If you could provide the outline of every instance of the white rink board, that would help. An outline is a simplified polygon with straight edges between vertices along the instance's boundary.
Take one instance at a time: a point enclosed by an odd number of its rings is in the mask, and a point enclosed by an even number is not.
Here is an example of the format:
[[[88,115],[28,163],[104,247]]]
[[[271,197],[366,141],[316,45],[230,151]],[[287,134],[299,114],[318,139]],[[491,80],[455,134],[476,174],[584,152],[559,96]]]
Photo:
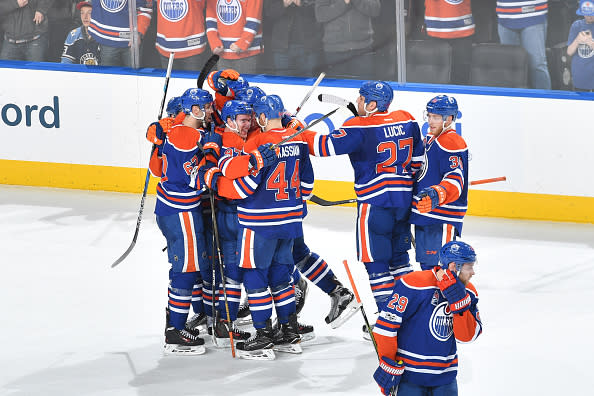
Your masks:
[[[144,136],[146,126],[156,118],[165,78],[152,76],[0,68],[0,78],[5,84],[0,96],[0,109],[11,103],[21,108],[23,121],[15,126],[9,126],[0,118],[3,142],[0,146],[0,159],[139,168],[146,168],[150,147]],[[594,196],[594,184],[586,182],[592,162],[589,148],[594,146],[594,136],[584,124],[593,107],[592,101],[554,98],[503,96],[465,93],[456,95],[462,114],[459,123],[472,155],[470,180],[507,176],[508,182],[474,187],[497,191],[578,196]],[[317,98],[318,93],[330,93],[355,101],[358,94],[356,88],[342,88],[339,80],[325,80],[303,107],[299,118],[310,120],[313,113],[323,114],[333,109],[333,105],[320,103]],[[279,79],[257,76],[252,81],[270,94],[280,94],[288,110],[294,110],[309,89],[308,85],[260,83]],[[322,180],[353,181],[353,174],[347,156],[328,159],[313,159],[317,178]],[[409,111],[422,124],[423,109],[427,101],[439,92],[431,92],[428,85],[426,91],[397,91],[390,110],[403,109]],[[35,105],[39,108],[52,104],[54,95],[58,97],[60,127],[44,128],[39,121],[39,111],[32,111],[31,126],[25,126],[25,105]],[[174,77],[170,81],[168,98],[195,86],[195,79]],[[332,125],[338,126],[351,114],[345,108],[330,118]],[[13,122],[16,116],[14,108],[1,113]],[[322,123],[316,130],[327,132],[330,128]],[[52,122],[51,113],[46,113],[46,122]],[[21,89],[24,81],[31,89]]]

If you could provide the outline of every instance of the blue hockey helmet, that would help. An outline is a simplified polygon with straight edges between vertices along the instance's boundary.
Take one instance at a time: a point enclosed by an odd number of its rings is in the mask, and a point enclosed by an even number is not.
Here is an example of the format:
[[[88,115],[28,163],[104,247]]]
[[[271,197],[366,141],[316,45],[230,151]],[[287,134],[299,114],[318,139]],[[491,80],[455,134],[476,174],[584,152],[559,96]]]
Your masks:
[[[214,102],[212,96],[208,91],[201,89],[196,88],[192,88],[185,91],[181,98],[182,111],[186,114],[190,114],[192,111],[192,107],[195,105],[199,106],[204,111],[204,105]]]
[[[458,112],[458,105],[456,99],[453,97],[449,97],[446,95],[438,95],[429,101],[426,106],[426,112],[441,115],[445,121],[446,117],[451,115],[453,118],[453,120],[456,120]]]
[[[254,103],[253,107],[256,117],[259,117],[260,114],[264,114],[267,119],[280,119],[282,115],[285,110],[283,103],[280,97],[276,95],[267,95],[262,97]]]
[[[367,81],[362,84],[359,90],[359,94],[365,98],[365,103],[369,103],[374,100],[377,104],[378,111],[387,111],[392,101],[394,96],[392,87],[386,82],[382,81]]]
[[[168,115],[173,117],[182,111],[181,97],[173,97],[167,102],[166,112]]]
[[[221,113],[221,117],[223,122],[227,123],[227,118],[234,120],[237,115],[244,114],[251,115],[253,111],[251,106],[247,102],[239,100],[230,100],[225,103],[222,109]]]
[[[443,269],[448,268],[449,264],[453,262],[456,264],[456,271],[460,271],[463,264],[476,262],[476,254],[473,248],[467,243],[460,241],[450,241],[441,248],[439,252],[439,260]]]
[[[253,87],[244,88],[240,90],[235,93],[235,99],[247,102],[248,104],[253,105],[257,100],[266,95],[264,91],[258,87],[253,86]]]
[[[247,81],[244,77],[240,75],[237,80],[227,80],[226,83],[229,88],[235,93],[238,91],[249,87],[249,83]]]

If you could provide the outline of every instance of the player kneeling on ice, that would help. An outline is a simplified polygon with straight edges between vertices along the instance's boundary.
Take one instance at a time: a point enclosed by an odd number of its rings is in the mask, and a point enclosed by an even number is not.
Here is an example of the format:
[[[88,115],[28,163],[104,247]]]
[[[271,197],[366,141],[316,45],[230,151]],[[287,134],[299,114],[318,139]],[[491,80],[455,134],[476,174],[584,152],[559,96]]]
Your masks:
[[[269,95],[259,99],[253,106],[256,120],[264,131],[249,141],[243,149],[250,156],[251,171],[249,175],[233,180],[221,175],[219,168],[212,168],[200,176],[204,183],[224,197],[240,200],[237,205],[239,228],[238,237],[239,265],[244,271],[244,286],[247,292],[250,310],[256,332],[255,336],[244,342],[237,342],[238,356],[249,359],[274,359],[274,349],[282,352],[301,353],[300,339],[295,303],[295,292],[291,282],[293,266],[292,248],[294,239],[303,235],[302,224],[302,185],[307,186],[313,184],[313,172],[306,143],[298,136],[278,146],[276,151],[271,147],[296,132],[282,127],[281,118],[285,106],[277,95]],[[280,328],[273,329],[271,317],[274,304]]]
[[[476,256],[474,249],[469,245],[461,241],[453,241],[444,245],[439,252],[440,266],[436,266],[432,269],[407,274],[396,283],[389,301],[378,317],[373,333],[376,341],[380,363],[373,376],[384,395],[388,395],[395,391],[398,396],[425,395],[458,396],[456,376],[458,363],[456,342],[466,343],[474,341],[482,332],[482,326],[477,305],[478,301],[478,294],[474,286],[469,282],[473,275]]]

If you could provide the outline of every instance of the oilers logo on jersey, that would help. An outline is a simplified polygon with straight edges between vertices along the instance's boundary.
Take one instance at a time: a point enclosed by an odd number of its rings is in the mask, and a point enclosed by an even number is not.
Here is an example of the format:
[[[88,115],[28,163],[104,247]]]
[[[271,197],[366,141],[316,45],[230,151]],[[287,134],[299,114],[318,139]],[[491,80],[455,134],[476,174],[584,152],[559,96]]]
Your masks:
[[[239,21],[241,17],[242,13],[242,8],[238,0],[218,0],[217,3],[216,9],[218,21],[225,25],[232,25]]]
[[[116,13],[120,11],[126,6],[127,2],[127,0],[101,0],[101,4],[103,8],[107,11],[112,13]]]
[[[162,0],[160,3],[160,12],[163,17],[167,20],[171,22],[175,22],[180,20],[184,18],[188,12],[189,7],[187,0]]]
[[[440,341],[446,341],[452,336],[453,332],[453,316],[451,313],[448,302],[444,301],[435,307],[431,315],[429,322],[429,329],[431,333],[434,338]]]
[[[452,5],[456,5],[460,4],[465,0],[445,0],[446,2],[447,3]]]

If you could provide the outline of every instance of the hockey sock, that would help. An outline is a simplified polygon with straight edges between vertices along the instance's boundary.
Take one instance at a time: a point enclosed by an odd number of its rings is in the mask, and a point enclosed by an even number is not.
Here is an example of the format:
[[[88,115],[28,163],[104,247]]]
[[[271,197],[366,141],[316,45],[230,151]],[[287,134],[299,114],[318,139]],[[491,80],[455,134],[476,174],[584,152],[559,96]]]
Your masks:
[[[327,294],[328,294],[337,286],[333,280],[335,276],[333,272],[327,264],[319,255],[314,252],[310,252],[300,260],[296,264],[302,275],[306,276],[308,279]]]
[[[192,289],[197,277],[197,272],[190,272],[188,273],[175,273],[171,275],[168,305],[170,311],[169,324],[180,330],[184,328],[190,310],[192,295]]]
[[[390,273],[393,277],[395,283],[406,274],[413,272],[412,266],[408,262],[406,265],[397,267],[390,267]]]
[[[204,313],[203,294],[203,289],[202,291],[203,285],[202,279],[199,275],[197,282],[193,285],[192,296],[191,302],[193,311],[195,314]]]
[[[372,292],[374,298],[379,311],[381,311],[386,302],[392,294],[392,290],[395,284],[393,275],[388,272],[375,273],[371,272],[373,273],[369,273],[369,279]],[[369,264],[374,264],[372,263],[365,263],[366,267],[369,268]]]
[[[213,317],[213,305],[212,286],[209,282],[205,281],[203,281],[203,305],[205,314],[209,317]]]
[[[266,327],[266,321],[272,316],[272,297],[268,289],[257,289],[255,290],[247,290],[249,306],[254,328],[258,329],[262,329]]]
[[[294,286],[285,284],[284,285],[278,286],[272,289],[272,294],[277,315],[278,320],[280,324],[288,323],[290,315],[296,312],[295,297],[295,293]]]
[[[229,310],[229,314],[231,321],[235,321],[237,318],[237,313],[239,309],[239,305],[241,300],[241,285],[240,283],[229,278],[226,278],[227,281],[225,285],[226,289],[227,297],[227,303]],[[220,317],[225,319],[227,318],[222,285],[220,285],[218,292],[218,299],[219,303],[217,308],[220,313]]]

